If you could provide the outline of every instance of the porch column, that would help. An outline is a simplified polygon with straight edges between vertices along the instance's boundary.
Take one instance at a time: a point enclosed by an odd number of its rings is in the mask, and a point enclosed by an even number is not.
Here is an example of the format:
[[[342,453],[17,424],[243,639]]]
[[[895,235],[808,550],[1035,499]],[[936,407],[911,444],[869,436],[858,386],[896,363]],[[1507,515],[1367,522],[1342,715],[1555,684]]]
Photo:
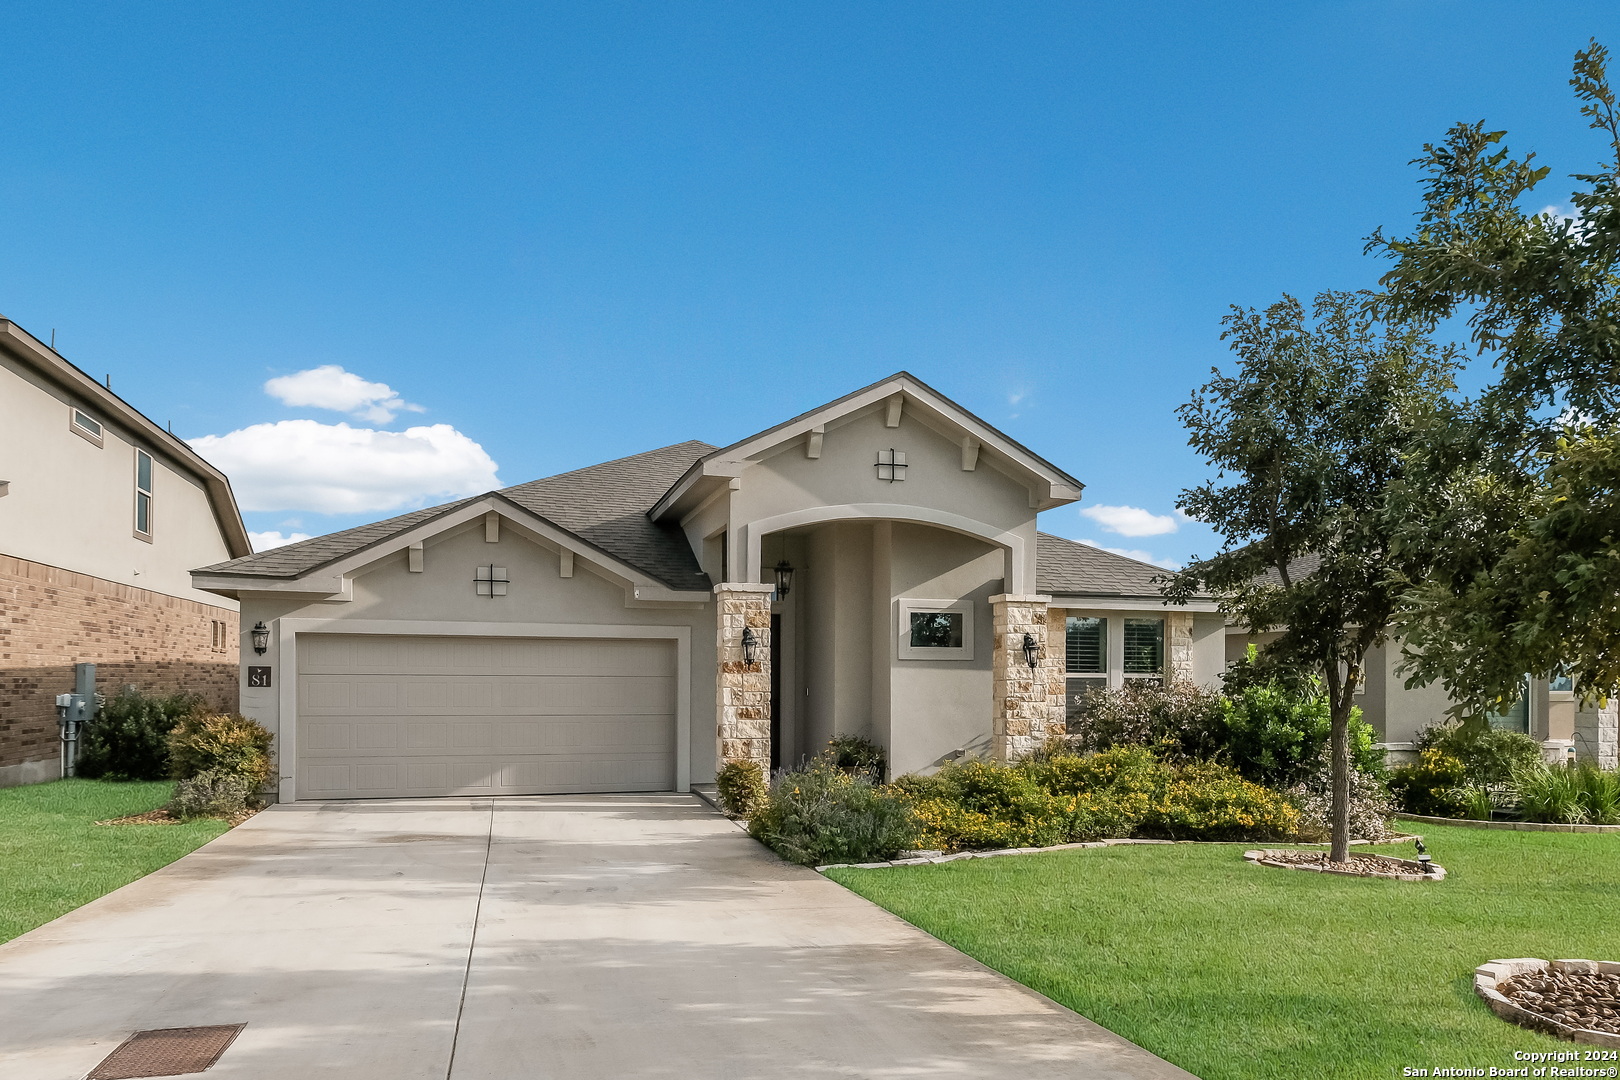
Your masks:
[[[1026,757],[1051,735],[1062,732],[1063,660],[1061,651],[1052,649],[1048,634],[1050,596],[1002,594],[990,597],[994,628],[994,641],[992,657],[993,705],[991,754],[996,760],[1011,761]],[[1029,666],[1023,646],[1025,634],[1031,635],[1039,651],[1035,668]]]
[[[1166,683],[1192,682],[1194,676],[1192,627],[1193,615],[1189,612],[1168,612],[1166,621],[1167,647]]]
[[[739,760],[754,760],[768,773],[771,757],[770,739],[771,679],[770,668],[771,596],[775,589],[771,585],[733,582],[714,587],[717,603],[717,765]],[[743,630],[750,630],[755,642],[755,659],[751,664],[744,659]]]

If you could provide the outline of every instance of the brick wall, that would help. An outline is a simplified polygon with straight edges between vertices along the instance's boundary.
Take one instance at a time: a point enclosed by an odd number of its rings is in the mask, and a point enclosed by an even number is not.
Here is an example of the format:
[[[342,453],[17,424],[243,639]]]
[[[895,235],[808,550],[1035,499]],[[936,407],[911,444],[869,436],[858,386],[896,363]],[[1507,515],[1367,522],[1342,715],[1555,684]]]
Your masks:
[[[73,665],[78,662],[97,663],[97,690],[106,695],[130,683],[149,691],[189,690],[201,694],[221,710],[234,711],[238,708],[238,624],[236,612],[0,554],[0,769],[34,761],[56,761],[59,753],[54,697],[73,689]]]

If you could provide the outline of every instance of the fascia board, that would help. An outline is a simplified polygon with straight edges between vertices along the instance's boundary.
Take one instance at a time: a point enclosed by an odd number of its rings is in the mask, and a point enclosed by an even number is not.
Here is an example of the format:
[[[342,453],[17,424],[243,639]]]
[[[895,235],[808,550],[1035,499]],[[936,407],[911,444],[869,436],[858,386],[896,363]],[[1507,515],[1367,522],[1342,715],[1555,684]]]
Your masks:
[[[1051,606],[1059,608],[1102,610],[1114,611],[1163,609],[1201,613],[1215,613],[1220,610],[1214,600],[1193,600],[1183,604],[1173,604],[1160,597],[1103,596],[1079,594],[1054,593]]]
[[[539,539],[576,555],[576,566],[582,563],[626,590],[628,598],[692,603],[691,597],[707,598],[707,594],[675,591],[641,571],[610,556],[570,532],[497,493],[491,493],[468,504],[332,562],[311,569],[291,578],[277,578],[193,573],[193,582],[208,581],[195,587],[218,593],[224,588],[240,591],[349,597],[351,580],[357,573],[412,546],[482,519],[490,511],[496,512],[532,541]]]

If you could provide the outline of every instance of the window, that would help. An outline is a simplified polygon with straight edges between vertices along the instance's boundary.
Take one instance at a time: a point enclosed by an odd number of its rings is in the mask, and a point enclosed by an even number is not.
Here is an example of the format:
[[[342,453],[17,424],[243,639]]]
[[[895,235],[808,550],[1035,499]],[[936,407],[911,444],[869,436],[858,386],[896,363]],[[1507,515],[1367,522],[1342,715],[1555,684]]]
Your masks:
[[[1164,656],[1164,621],[1160,619],[1134,619],[1126,618],[1123,627],[1124,661],[1124,674],[1128,677],[1162,677]]]
[[[1556,671],[1548,678],[1549,692],[1561,694],[1573,694],[1573,680],[1571,676],[1562,672]]]
[[[1528,734],[1530,730],[1529,717],[1529,679],[1521,683],[1517,700],[1498,713],[1490,714],[1487,718],[1490,728]]]
[[[971,660],[973,656],[973,608],[970,601],[901,599],[899,603],[898,656],[903,659],[940,660]]]
[[[79,409],[74,408],[70,410],[70,430],[98,447],[103,446],[104,438],[102,425],[91,416]]]
[[[1097,617],[1067,617],[1066,622],[1066,670],[1075,674],[1107,674],[1107,621]]]
[[[964,613],[957,611],[939,612],[910,612],[910,647],[915,648],[952,648],[959,649],[963,646],[964,630]]]
[[[1107,686],[1108,645],[1107,620],[1099,617],[1071,617],[1065,620],[1066,656],[1065,721],[1078,720],[1084,713],[1089,695]]]
[[[135,488],[135,521],[134,530],[137,537],[150,540],[152,529],[153,494],[153,463],[151,455],[137,448],[135,454],[136,465]]]

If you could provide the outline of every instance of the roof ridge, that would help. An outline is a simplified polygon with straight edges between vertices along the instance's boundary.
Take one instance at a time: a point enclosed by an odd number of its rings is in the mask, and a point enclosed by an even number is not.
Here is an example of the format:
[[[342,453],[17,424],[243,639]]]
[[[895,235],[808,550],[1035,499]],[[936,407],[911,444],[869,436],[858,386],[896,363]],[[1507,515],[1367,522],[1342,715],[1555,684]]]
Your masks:
[[[496,490],[503,493],[530,486],[579,474],[586,473],[656,454],[688,448],[703,448],[709,452],[716,448],[701,440],[694,439],[651,449],[622,457],[536,478],[514,485],[507,486]]]

